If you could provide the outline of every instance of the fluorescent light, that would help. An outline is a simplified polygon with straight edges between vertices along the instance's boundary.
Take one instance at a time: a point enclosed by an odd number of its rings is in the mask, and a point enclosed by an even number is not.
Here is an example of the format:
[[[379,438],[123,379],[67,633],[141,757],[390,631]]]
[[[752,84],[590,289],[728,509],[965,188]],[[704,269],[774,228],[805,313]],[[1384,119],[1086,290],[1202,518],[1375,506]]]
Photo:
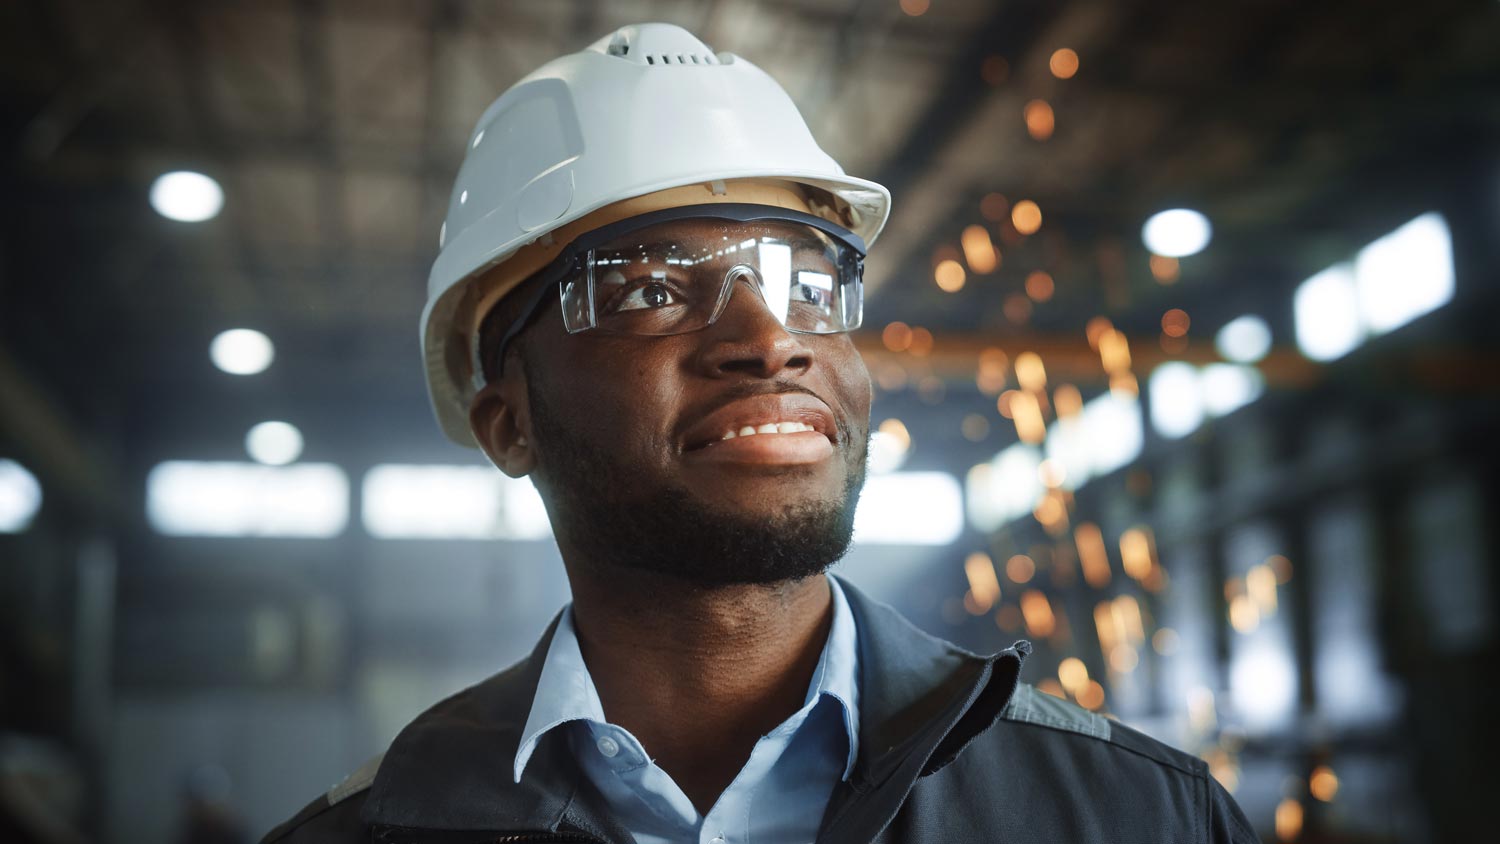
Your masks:
[[[1120,397],[1111,390],[1085,403],[1082,414],[1092,476],[1105,475],[1134,461],[1141,454],[1144,438],[1144,427],[1139,400],[1133,396]]]
[[[1308,279],[1295,291],[1294,310],[1298,345],[1306,356],[1317,361],[1332,361],[1352,351],[1370,336],[1388,332],[1451,301],[1455,285],[1451,235],[1443,216],[1433,211],[1416,218],[1361,250],[1353,264],[1341,263]]]
[[[1222,357],[1232,362],[1247,364],[1254,363],[1264,358],[1269,351],[1272,343],[1272,335],[1269,325],[1262,318],[1252,315],[1243,315],[1225,324],[1216,335],[1216,347]]]
[[[1143,444],[1143,425],[1139,400],[1132,396],[1121,397],[1112,392],[1106,392],[1086,403],[1076,418],[1058,420],[1051,426],[1046,442],[1046,456],[1063,466],[1065,477],[1063,486],[1075,491],[1092,478],[1107,474],[1131,462],[1140,454]]]
[[[535,540],[551,536],[551,526],[539,494],[528,478],[512,479],[490,466],[422,465],[383,464],[372,468],[362,481],[362,522],[370,535],[383,538],[490,539]]]
[[[216,367],[227,373],[241,375],[257,374],[268,368],[274,358],[274,347],[271,341],[264,333],[250,329],[230,329],[218,334],[210,344],[210,357]]]
[[[1070,490],[1077,490],[1093,476],[1093,464],[1084,417],[1081,411],[1077,416],[1057,420],[1050,427],[1044,444],[1045,456],[1062,470],[1063,476],[1062,486]]]
[[[152,185],[149,196],[153,208],[160,214],[169,219],[186,222],[199,222],[211,219],[219,213],[223,205],[224,195],[220,186],[214,179],[201,173],[190,171],[173,171],[159,176]]]
[[[955,541],[962,532],[964,508],[963,497],[958,480],[950,474],[941,472],[897,472],[869,477],[862,492],[855,515],[854,542],[866,544],[946,545]]]
[[[1017,443],[999,452],[990,462],[980,464],[972,468],[966,478],[966,483],[969,519],[976,528],[985,532],[994,531],[1015,518],[1031,513],[1046,491],[1038,472],[1043,458],[1040,448],[1023,443]]]
[[[1296,702],[1297,684],[1296,670],[1289,653],[1279,644],[1262,639],[1244,644],[1231,659],[1229,682],[1231,698],[1238,713],[1250,727],[1260,729],[1272,727],[1283,722],[1291,713]]]
[[[1161,436],[1171,439],[1180,438],[1197,429],[1204,419],[1204,409],[1198,381],[1198,374],[1194,366],[1181,362],[1169,362],[1159,366],[1151,373],[1148,386],[1151,418],[1153,426]]]
[[[1252,402],[1263,394],[1264,384],[1262,374],[1252,366],[1226,363],[1210,364],[1200,369],[1183,362],[1169,362],[1155,368],[1149,378],[1150,413],[1153,426],[1162,437],[1173,439],[1183,437],[1197,429],[1206,418],[1224,416]]]
[[[278,421],[266,421],[258,424],[251,428],[247,435],[245,443],[247,451],[251,457],[259,463],[276,466],[291,463],[301,455],[303,448],[303,438],[298,429],[289,423]]]
[[[154,466],[147,479],[147,516],[156,530],[167,535],[294,537],[330,537],[341,533],[348,520],[348,481],[342,470],[331,464],[304,464],[282,467],[230,462],[168,461]]]
[[[1263,380],[1259,370],[1249,366],[1222,363],[1206,365],[1200,372],[1199,381],[1204,409],[1212,416],[1224,416],[1252,402],[1263,393]]]
[[[1212,228],[1208,218],[1199,211],[1183,208],[1162,211],[1150,217],[1142,228],[1142,238],[1148,249],[1155,254],[1167,257],[1179,258],[1195,254],[1203,250],[1211,240]]]
[[[36,478],[20,464],[13,460],[0,458],[0,533],[18,533],[25,530],[33,520],[42,503],[42,489]]]
[[[1387,332],[1439,307],[1452,299],[1455,283],[1451,237],[1448,227],[1440,214],[1433,212],[1420,216],[1362,249],[1356,258],[1354,271],[1362,322],[1373,335]]]
[[[1333,266],[1304,281],[1294,294],[1294,313],[1297,343],[1304,355],[1315,361],[1331,361],[1349,353],[1362,342],[1364,335],[1358,291],[1352,266],[1346,263]]]
[[[888,419],[883,421],[871,435],[868,453],[868,468],[871,474],[887,474],[895,471],[903,465],[908,457],[911,445],[911,437],[903,423],[897,419]]]

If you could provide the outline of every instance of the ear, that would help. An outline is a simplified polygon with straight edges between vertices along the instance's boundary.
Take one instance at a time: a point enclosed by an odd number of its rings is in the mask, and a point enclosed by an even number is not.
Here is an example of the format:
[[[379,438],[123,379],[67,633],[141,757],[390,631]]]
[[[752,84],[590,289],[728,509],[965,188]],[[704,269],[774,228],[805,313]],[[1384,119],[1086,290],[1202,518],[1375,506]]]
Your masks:
[[[494,464],[509,477],[517,478],[529,474],[536,466],[536,453],[532,445],[529,412],[523,375],[509,372],[500,381],[487,385],[477,393],[471,402],[469,416],[471,430],[478,444]]]

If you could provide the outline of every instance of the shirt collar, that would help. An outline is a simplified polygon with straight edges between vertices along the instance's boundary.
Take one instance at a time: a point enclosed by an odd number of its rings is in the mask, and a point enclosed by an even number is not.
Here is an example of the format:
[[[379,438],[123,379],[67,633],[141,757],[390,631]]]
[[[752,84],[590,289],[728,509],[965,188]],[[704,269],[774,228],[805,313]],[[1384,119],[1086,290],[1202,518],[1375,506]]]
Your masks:
[[[840,704],[848,740],[848,755],[842,779],[848,780],[853,771],[858,752],[859,720],[859,653],[855,620],[839,580],[833,577],[828,577],[832,599],[832,619],[829,637],[814,673],[807,699],[809,704],[825,693]]]
[[[598,692],[584,662],[569,606],[562,613],[544,661],[533,701],[513,763],[514,781],[518,783],[542,735],[570,721],[606,722]],[[842,778],[847,780],[852,773],[858,752],[859,718],[858,650],[856,625],[845,594],[837,578],[828,577],[832,600],[832,617],[829,636],[812,676],[805,703],[813,706],[825,693],[840,705],[848,741],[848,755]]]

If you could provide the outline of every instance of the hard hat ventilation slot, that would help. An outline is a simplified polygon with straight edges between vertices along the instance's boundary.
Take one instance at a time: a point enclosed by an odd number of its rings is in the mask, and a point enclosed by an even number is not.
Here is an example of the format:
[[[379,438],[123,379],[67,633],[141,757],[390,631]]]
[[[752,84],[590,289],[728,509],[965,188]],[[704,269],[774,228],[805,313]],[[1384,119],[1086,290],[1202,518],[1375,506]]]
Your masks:
[[[669,65],[673,64],[684,65],[716,65],[720,63],[717,57],[712,54],[659,54],[659,55],[646,55],[646,63],[650,65]]]

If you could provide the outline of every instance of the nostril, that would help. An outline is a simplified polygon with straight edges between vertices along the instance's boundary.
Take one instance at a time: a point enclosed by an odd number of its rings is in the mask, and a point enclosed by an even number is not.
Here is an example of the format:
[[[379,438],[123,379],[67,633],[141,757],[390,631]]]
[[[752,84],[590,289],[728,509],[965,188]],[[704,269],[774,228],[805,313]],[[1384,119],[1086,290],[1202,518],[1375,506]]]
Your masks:
[[[737,373],[762,374],[765,368],[764,361],[750,358],[735,358],[722,361],[718,367],[720,371],[727,373]]]
[[[748,374],[763,377],[767,377],[783,370],[807,370],[812,363],[809,356],[801,354],[786,356],[774,348],[755,349],[745,348],[739,355],[731,354],[724,357],[718,362],[717,368],[724,373]]]

